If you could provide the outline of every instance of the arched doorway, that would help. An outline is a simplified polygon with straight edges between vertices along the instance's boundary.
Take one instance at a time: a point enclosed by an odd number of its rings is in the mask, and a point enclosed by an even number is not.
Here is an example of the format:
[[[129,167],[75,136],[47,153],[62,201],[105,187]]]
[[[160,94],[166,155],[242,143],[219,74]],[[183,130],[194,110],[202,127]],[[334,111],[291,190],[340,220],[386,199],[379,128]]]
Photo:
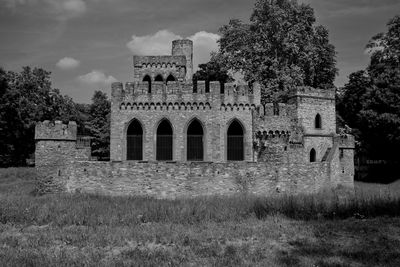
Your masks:
[[[143,78],[143,82],[148,82],[148,93],[151,93],[151,77],[148,75],[147,75]]]
[[[127,160],[143,160],[143,130],[141,125],[139,121],[135,119],[130,124],[127,131]]]
[[[204,159],[204,139],[203,141],[204,133],[203,128],[200,122],[196,119],[190,123],[190,124],[187,130],[187,160],[190,161],[203,161]]]
[[[168,82],[175,82],[176,81],[175,77],[171,74],[167,77],[166,83],[168,84]]]
[[[242,125],[236,120],[234,120],[230,125],[228,129],[227,136],[227,160],[230,161],[243,161],[244,159],[244,131]]]
[[[173,132],[172,127],[169,121],[165,119],[159,124],[159,125],[157,129],[156,148],[156,160],[161,161],[172,161],[173,159]]]
[[[159,74],[155,77],[154,81],[157,82],[163,82],[164,80],[161,74]]]

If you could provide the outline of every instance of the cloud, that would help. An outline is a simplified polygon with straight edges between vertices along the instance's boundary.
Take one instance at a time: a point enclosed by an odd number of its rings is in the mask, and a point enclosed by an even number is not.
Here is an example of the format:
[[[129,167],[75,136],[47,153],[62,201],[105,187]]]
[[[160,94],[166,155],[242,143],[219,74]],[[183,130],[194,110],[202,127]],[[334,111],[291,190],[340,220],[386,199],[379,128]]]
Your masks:
[[[189,37],[187,38],[193,41],[194,49],[194,69],[197,70],[198,65],[204,63],[208,62],[210,58],[210,53],[213,51],[218,51],[218,45],[217,41],[221,38],[218,34],[211,33],[203,31],[200,31]]]
[[[97,85],[95,86],[104,85],[108,85],[114,82],[117,82],[117,79],[110,75],[108,77],[104,72],[97,70],[93,70],[93,71],[84,75],[80,76],[76,79],[79,79],[77,80],[85,84],[92,85]]]
[[[171,55],[171,44],[173,40],[179,39],[183,39],[183,37],[172,32],[168,30],[161,30],[152,35],[139,36],[133,35],[131,40],[127,43],[127,47],[131,50],[133,54],[138,55]],[[194,67],[196,71],[198,64],[204,63],[209,61],[210,57],[210,52],[218,50],[218,46],[217,42],[220,37],[218,34],[211,33],[204,31],[200,31],[191,36],[186,37],[194,42]]]
[[[171,32],[167,30],[161,30],[152,35],[139,36],[133,35],[132,40],[127,43],[127,47],[136,55],[166,55],[171,54],[171,42],[176,39],[181,39],[182,37]]]
[[[21,6],[28,6],[29,8],[34,7],[40,7],[40,13],[48,13],[52,15],[56,18],[61,20],[65,20],[76,17],[80,16],[87,11],[87,6],[85,0],[2,0],[5,4],[5,6],[15,11],[17,9]]]
[[[69,57],[64,57],[57,62],[56,66],[63,70],[68,70],[73,69],[79,66],[81,62],[73,58]]]

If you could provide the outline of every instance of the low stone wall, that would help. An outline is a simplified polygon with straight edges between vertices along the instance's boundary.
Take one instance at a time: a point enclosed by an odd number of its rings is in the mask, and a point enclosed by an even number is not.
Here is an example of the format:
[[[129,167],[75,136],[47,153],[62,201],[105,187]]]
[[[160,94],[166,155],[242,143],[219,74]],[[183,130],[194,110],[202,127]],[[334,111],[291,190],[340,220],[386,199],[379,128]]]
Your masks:
[[[281,165],[251,162],[233,163],[175,163],[147,162],[106,162],[80,161],[64,167],[62,174],[55,179],[65,187],[66,192],[79,192],[115,195],[124,195],[147,196],[161,198],[191,197],[215,195],[229,195],[241,192],[246,192],[266,196],[273,196],[279,194],[309,194],[316,193],[330,187],[330,179],[328,175],[328,163],[290,164]]]

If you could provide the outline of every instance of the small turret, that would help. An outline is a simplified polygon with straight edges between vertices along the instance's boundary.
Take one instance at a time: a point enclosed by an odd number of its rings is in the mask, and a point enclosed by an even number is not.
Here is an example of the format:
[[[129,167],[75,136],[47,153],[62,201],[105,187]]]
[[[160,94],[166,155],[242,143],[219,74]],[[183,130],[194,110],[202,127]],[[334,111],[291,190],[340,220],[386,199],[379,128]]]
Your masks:
[[[172,43],[172,56],[179,56],[184,55],[186,58],[186,79],[187,81],[192,80],[193,70],[193,43],[192,41],[187,39],[182,39],[184,40],[174,40]]]

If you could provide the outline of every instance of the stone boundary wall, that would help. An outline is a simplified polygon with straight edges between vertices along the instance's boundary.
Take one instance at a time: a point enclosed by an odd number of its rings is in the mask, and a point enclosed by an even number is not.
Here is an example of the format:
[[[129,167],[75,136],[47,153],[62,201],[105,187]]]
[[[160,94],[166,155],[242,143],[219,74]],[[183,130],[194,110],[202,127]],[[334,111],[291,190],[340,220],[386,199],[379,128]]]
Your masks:
[[[250,162],[234,163],[194,163],[128,162],[102,162],[80,161],[64,167],[63,174],[64,184],[66,192],[80,192],[111,195],[121,195],[142,196],[160,198],[174,198],[219,195],[230,195],[241,192],[246,192],[263,196],[275,196],[281,194],[313,194],[331,188],[328,163],[293,164],[285,164],[281,166],[274,164]]]

